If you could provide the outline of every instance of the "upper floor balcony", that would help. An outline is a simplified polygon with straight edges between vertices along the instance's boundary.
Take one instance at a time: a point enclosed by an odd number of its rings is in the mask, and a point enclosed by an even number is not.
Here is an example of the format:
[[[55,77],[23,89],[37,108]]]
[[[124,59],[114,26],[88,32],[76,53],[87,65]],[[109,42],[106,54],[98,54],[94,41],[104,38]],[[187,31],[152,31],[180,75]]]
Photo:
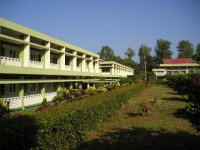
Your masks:
[[[36,61],[30,60],[29,67],[36,68],[43,68],[43,63],[39,61]]]
[[[4,65],[17,66],[22,66],[22,60],[17,58],[6,57],[4,56],[0,56],[0,65]]]

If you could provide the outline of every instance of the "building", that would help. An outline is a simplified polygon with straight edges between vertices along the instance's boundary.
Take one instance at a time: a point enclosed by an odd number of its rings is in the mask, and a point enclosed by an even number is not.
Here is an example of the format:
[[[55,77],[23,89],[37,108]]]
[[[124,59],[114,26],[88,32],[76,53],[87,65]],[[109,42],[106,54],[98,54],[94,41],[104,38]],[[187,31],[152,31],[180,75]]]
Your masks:
[[[59,40],[47,35],[15,23],[2,18],[0,18],[0,98],[2,98],[6,101],[10,102],[10,109],[24,108],[25,106],[29,106],[41,103],[44,97],[50,102],[56,94],[57,89],[61,87],[69,88],[70,87],[76,88],[80,87],[87,88],[92,83],[98,82],[98,78],[105,75],[101,73],[100,66],[99,55],[90,51],[84,49],[63,41]],[[117,77],[124,76],[128,74],[134,70],[113,62],[118,70],[109,75],[114,79]],[[123,69],[122,75],[118,72]]]
[[[169,74],[187,74],[187,73],[200,71],[200,65],[195,61],[191,58],[179,58],[175,59],[163,59],[163,63],[159,65],[161,66],[158,68],[153,69],[152,71],[155,73],[156,77],[161,78],[159,77],[164,77],[164,75]]]
[[[133,70],[134,71],[133,69],[118,63],[113,61],[102,61],[104,62],[100,62],[100,72],[103,76],[108,77],[127,77],[128,75],[132,75],[134,74]]]

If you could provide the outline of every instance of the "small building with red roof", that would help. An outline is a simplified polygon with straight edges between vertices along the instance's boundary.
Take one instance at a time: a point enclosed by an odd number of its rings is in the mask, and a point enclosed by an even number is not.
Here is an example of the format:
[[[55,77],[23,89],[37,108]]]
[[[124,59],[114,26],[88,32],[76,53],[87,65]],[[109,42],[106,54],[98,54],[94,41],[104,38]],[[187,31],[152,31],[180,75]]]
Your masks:
[[[200,66],[196,61],[191,58],[177,58],[173,59],[163,59],[163,63],[159,65],[161,67],[153,69],[152,71],[155,73],[156,77],[162,77],[167,74],[186,74],[190,72],[195,72],[200,71]]]

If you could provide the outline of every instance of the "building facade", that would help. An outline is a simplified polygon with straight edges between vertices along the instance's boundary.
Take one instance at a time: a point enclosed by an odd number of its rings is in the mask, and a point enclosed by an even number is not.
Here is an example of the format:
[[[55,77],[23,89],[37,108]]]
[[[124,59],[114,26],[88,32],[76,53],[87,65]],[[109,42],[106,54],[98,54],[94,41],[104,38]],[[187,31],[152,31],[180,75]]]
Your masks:
[[[98,82],[98,77],[104,76],[100,69],[99,55],[90,51],[84,49],[63,41],[54,38],[23,26],[2,18],[0,18],[0,98],[2,98],[6,101],[10,102],[10,109],[24,108],[25,106],[29,106],[41,103],[44,97],[50,102],[56,94],[57,89],[61,87],[69,88],[70,87],[76,88],[80,87],[85,88],[92,83]],[[122,75],[116,71],[108,77],[118,77],[123,76],[131,71],[133,74],[133,69],[124,69],[129,67],[123,66],[124,71]]]
[[[134,74],[134,70],[133,69],[118,63],[113,61],[103,61],[101,62],[100,63],[100,72],[103,76],[108,77],[127,77],[128,75],[132,75]]]
[[[165,76],[163,75],[170,74],[186,74],[192,72],[196,72],[200,71],[200,66],[197,62],[190,58],[178,58],[176,59],[163,59],[163,63],[162,64],[161,63],[159,68],[156,68],[152,70],[155,74],[157,78],[161,78]]]

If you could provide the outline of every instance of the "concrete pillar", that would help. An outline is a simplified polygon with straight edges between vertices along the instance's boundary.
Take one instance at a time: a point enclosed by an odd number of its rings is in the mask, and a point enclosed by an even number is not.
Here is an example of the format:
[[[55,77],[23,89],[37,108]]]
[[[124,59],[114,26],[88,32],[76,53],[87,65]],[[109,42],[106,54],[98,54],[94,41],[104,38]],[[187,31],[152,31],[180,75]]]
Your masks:
[[[91,61],[89,63],[89,71],[91,72],[95,71],[94,70],[92,58],[91,56]]]
[[[45,69],[49,69],[50,67],[50,43],[49,41],[46,45],[47,49],[45,49],[44,57],[43,64],[44,62],[44,67]]]
[[[61,53],[59,58],[58,61],[59,65],[61,70],[65,70],[65,47],[61,49],[61,52],[63,53]]]
[[[111,72],[112,75],[114,75],[114,70],[115,72],[114,68],[114,65],[112,65]]]
[[[45,87],[46,83],[41,83],[41,93],[43,100],[45,98],[46,86]],[[42,79],[45,80],[45,77],[43,75]]]
[[[72,71],[76,71],[77,65],[77,56],[74,56],[72,59],[72,65],[71,63],[72,67]],[[75,52],[72,54],[77,55],[77,51],[73,51]]]
[[[88,82],[87,84],[87,89],[91,88],[90,87],[90,84]]]
[[[24,67],[28,67],[29,66],[30,56],[30,44],[24,44],[22,47],[22,49],[19,55],[20,59],[22,59],[23,65]],[[30,36],[26,36],[25,39],[26,42],[30,42]]]
[[[85,60],[86,55],[84,53],[83,56],[82,64],[81,68],[82,70],[80,71],[85,72],[86,70],[86,58]]]
[[[99,73],[99,62],[98,59],[96,63],[95,61],[95,72],[98,73]]]
[[[19,96],[21,100],[21,109],[24,110],[24,84],[19,84]],[[21,76],[20,79],[23,80],[24,78],[24,76]]]

